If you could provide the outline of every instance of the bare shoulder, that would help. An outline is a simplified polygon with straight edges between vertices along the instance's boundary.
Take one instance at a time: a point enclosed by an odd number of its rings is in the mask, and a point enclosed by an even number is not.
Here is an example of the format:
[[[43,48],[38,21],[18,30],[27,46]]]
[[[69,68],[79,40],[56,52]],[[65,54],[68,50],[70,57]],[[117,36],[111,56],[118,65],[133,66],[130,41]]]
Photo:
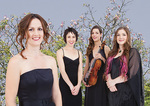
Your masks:
[[[81,54],[83,53],[79,50],[78,49],[80,55]]]
[[[14,72],[17,73],[15,72],[20,73],[22,64],[23,63],[23,59],[20,54],[16,54],[18,55],[13,56],[9,61],[7,69],[7,72]]]
[[[20,54],[18,54],[14,56],[9,60],[9,64],[15,64],[13,65],[17,64],[15,65],[21,64],[21,63],[23,59]]]
[[[110,49],[106,44],[104,47],[106,58],[107,58],[110,51]]]
[[[60,50],[57,50],[57,55],[62,55],[63,54],[63,50],[62,49],[58,49]]]
[[[80,50],[76,50],[79,52],[79,56],[83,57],[82,56],[82,52]]]
[[[106,44],[104,47],[105,51],[109,52],[110,50],[110,49]]]

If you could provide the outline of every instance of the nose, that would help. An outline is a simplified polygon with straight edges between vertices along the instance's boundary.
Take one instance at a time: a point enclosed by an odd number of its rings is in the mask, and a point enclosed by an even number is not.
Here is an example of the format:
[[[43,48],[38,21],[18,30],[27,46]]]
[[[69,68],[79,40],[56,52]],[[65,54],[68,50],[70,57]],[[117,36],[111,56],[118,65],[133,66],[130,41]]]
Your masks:
[[[74,38],[73,39],[71,36],[70,41],[73,41]]]
[[[38,30],[34,30],[34,35],[38,35]]]

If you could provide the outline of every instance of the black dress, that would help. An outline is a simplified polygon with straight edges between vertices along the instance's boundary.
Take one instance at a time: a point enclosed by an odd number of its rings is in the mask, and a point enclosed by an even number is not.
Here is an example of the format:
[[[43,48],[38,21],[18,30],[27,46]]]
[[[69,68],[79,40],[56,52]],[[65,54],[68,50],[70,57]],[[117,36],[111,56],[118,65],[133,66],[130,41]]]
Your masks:
[[[29,71],[25,73],[20,76],[20,81],[18,91],[19,102],[19,106],[55,106],[55,105],[52,101],[52,91],[53,81],[53,77],[52,70],[49,68],[45,69],[36,69]]]
[[[85,100],[84,105],[87,106],[107,106],[107,88],[106,83],[103,78],[103,76],[105,69],[105,65],[102,60],[102,65],[100,69],[97,74],[98,76],[97,82],[94,86],[88,87],[86,87],[85,96]],[[105,53],[103,48],[101,52],[100,52],[102,56],[106,59]],[[93,54],[92,52],[89,56],[89,61],[90,63],[93,58]]]
[[[63,106],[81,106],[82,104],[82,100],[81,87],[78,94],[78,95],[75,96],[73,95],[72,94],[69,87],[65,81],[63,79],[61,75],[60,76],[59,83],[60,89],[62,96],[62,100]],[[77,85],[78,81],[78,72],[79,60],[79,56],[77,59],[73,60],[69,58],[64,55],[63,60],[64,60],[65,70],[70,80],[74,86]],[[63,52],[64,54],[64,49]]]
[[[109,106],[144,106],[144,98],[143,94],[142,79],[142,72],[141,61],[140,56],[137,50],[132,48],[130,51],[128,70],[127,77],[128,75],[128,80],[129,81],[117,84],[116,85],[117,90],[116,92],[112,92],[108,91],[108,94]],[[113,79],[118,78],[116,77],[120,76],[122,64],[123,64],[119,56],[118,58],[114,58],[111,63],[111,72],[110,70],[111,78]]]

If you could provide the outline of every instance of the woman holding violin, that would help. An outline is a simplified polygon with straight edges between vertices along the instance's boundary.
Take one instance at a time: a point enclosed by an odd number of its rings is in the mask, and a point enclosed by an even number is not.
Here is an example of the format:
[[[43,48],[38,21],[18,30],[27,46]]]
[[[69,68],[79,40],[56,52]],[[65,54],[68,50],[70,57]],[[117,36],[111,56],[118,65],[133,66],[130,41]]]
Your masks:
[[[96,61],[95,64],[97,65],[93,67],[100,67],[100,69],[98,69],[97,74],[97,81],[95,85],[91,85],[86,83],[84,79],[83,82],[86,87],[85,96],[85,106],[107,106],[107,97],[106,97],[107,95],[106,90],[107,92],[106,88],[107,90],[106,84],[103,78],[103,76],[105,68],[105,62],[107,57],[110,50],[108,46],[102,46],[101,38],[102,36],[102,28],[101,30],[100,26],[94,26],[91,30],[90,34],[89,43],[86,53],[86,64],[84,70],[84,74],[83,78],[85,78],[86,74],[91,68],[89,68],[93,62],[92,63],[93,59],[98,60],[100,59],[101,60],[101,64],[96,64]],[[98,51],[100,50],[101,47],[101,50],[99,54]],[[99,65],[101,66],[98,66]]]

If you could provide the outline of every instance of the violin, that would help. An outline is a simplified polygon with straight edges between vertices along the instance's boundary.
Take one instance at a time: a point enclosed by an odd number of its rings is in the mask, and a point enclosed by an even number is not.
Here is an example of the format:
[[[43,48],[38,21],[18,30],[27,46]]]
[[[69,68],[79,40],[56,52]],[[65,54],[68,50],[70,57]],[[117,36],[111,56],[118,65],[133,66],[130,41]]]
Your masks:
[[[98,71],[101,67],[102,63],[102,60],[100,59],[92,59],[91,62],[90,66],[88,70],[85,75],[84,80],[85,81],[87,85],[92,85],[92,86],[96,84],[98,76],[97,75]],[[100,53],[100,51],[104,48],[105,42],[105,41],[101,44],[103,45],[99,48],[98,53]]]

